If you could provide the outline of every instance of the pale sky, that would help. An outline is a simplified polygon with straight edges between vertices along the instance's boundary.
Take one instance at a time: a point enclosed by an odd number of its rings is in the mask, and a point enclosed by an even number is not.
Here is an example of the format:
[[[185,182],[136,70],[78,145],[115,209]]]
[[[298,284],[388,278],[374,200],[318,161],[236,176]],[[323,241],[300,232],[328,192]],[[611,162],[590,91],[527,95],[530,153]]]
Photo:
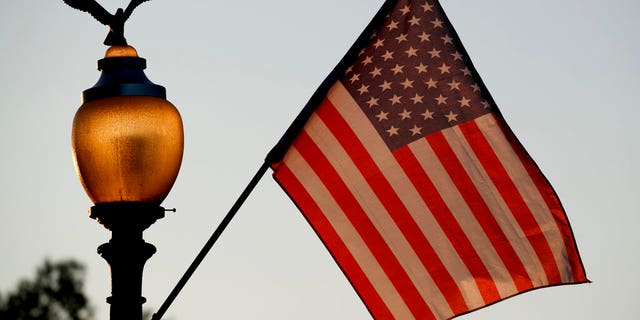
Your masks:
[[[555,188],[567,212],[591,284],[549,288],[531,292],[464,316],[459,319],[638,319],[640,247],[640,173],[636,165],[640,161],[637,94],[640,87],[640,46],[636,33],[640,28],[640,3],[635,0],[441,1],[484,81],[510,125]],[[323,79],[338,62],[382,4],[381,0],[178,1],[156,0],[140,5],[127,25],[126,38],[147,61],[149,79],[166,87],[168,99],[179,108],[185,125],[185,154],[180,175],[164,206],[179,209],[145,231],[145,240],[159,248],[144,270],[143,295],[149,300],[143,307],[156,311],[275,143]],[[0,292],[13,288],[20,278],[31,276],[46,256],[52,259],[76,258],[89,267],[86,288],[99,320],[108,319],[109,273],[107,263],[95,253],[97,246],[109,240],[110,233],[86,214],[91,204],[75,175],[70,148],[71,123],[83,90],[92,86],[99,77],[95,62],[104,56],[107,29],[87,14],[69,8],[60,0],[1,0],[0,7],[0,225]],[[326,250],[289,199],[269,176],[265,177],[168,312],[164,319],[370,319],[368,312]],[[127,5],[127,0],[101,0],[109,12]]]

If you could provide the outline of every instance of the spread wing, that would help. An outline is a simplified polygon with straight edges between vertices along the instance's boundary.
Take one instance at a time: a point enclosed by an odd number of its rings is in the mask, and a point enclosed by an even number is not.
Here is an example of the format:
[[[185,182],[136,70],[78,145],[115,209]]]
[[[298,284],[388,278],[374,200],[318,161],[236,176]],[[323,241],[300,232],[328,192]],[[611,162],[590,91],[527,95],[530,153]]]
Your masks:
[[[90,14],[101,23],[105,25],[109,25],[112,22],[113,16],[94,0],[63,0],[66,4],[74,8],[84,12],[88,12]]]
[[[124,19],[125,21],[129,18],[133,11],[136,7],[144,2],[148,1],[150,0],[131,0],[131,1],[127,7],[124,12]]]

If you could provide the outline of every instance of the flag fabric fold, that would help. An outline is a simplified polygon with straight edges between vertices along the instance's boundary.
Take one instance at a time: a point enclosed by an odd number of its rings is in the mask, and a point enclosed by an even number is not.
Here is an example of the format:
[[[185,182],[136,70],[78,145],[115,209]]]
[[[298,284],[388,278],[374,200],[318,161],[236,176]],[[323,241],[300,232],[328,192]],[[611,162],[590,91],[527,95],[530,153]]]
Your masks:
[[[348,53],[316,92],[300,115],[268,157],[275,179],[296,204],[330,252],[375,319],[448,319],[536,288],[565,284],[588,282],[567,217],[554,190],[509,128],[472,64],[457,35],[437,1],[387,1]]]

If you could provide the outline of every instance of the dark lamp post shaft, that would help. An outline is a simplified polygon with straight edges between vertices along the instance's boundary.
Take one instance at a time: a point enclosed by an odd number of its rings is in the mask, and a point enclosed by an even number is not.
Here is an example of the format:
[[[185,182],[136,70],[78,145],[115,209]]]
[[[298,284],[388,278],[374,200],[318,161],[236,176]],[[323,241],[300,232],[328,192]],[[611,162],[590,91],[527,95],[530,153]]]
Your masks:
[[[112,292],[111,297],[107,298],[107,302],[111,305],[110,314],[110,319],[142,319],[142,305],[146,300],[142,295],[142,276],[145,263],[156,251],[154,246],[143,241],[141,232],[137,236],[125,233],[113,231],[112,235],[112,239],[98,248],[98,253],[109,263],[111,270]]]
[[[143,269],[146,262],[156,251],[155,247],[143,240],[143,231],[160,218],[164,217],[164,208],[150,203],[122,202],[99,204],[92,207],[90,217],[95,219],[111,231],[112,236],[109,242],[98,247],[98,253],[109,263],[111,271],[112,295],[106,300],[110,305],[110,319],[142,320],[142,305],[146,300],[142,295],[142,281]]]

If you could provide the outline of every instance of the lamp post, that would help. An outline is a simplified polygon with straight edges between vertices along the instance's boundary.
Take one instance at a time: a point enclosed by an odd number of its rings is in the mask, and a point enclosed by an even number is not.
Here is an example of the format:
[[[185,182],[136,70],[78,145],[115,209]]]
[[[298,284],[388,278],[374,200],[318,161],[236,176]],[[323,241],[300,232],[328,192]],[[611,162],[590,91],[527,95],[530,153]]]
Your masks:
[[[112,292],[107,301],[111,306],[110,319],[142,319],[142,305],[145,301],[141,294],[143,268],[145,263],[156,251],[154,246],[144,241],[142,235],[144,230],[164,215],[165,209],[159,206],[169,192],[178,174],[183,154],[183,130],[181,118],[176,108],[166,100],[165,88],[151,82],[143,72],[146,66],[146,60],[139,57],[135,49],[127,45],[115,45],[108,49],[104,59],[98,60],[98,69],[103,72],[97,83],[83,92],[83,101],[74,118],[72,130],[72,148],[77,173],[84,188],[94,205],[90,210],[90,216],[112,232],[110,241],[98,247],[98,253],[109,263],[111,270]]]

